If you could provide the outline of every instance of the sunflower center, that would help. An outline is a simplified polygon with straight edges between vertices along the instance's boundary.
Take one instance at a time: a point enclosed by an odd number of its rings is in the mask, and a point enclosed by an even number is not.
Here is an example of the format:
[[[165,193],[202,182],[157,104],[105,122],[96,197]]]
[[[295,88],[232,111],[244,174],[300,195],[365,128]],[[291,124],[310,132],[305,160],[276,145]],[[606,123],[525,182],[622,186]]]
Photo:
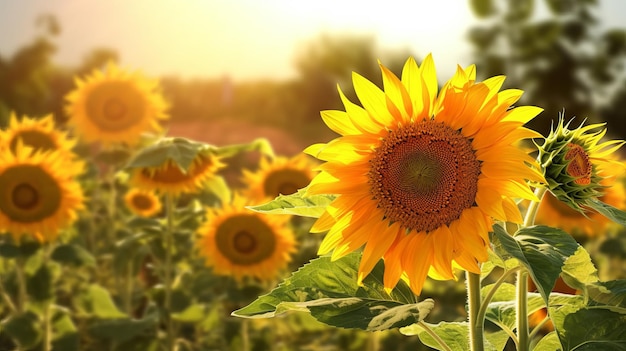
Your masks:
[[[248,254],[254,251],[257,245],[256,238],[252,234],[245,230],[238,232],[234,234],[233,242],[233,246],[236,251],[246,254]]]
[[[277,244],[276,234],[270,226],[256,215],[242,214],[238,214],[230,217],[221,222],[216,229],[215,239],[217,248],[221,254],[233,264],[238,265],[253,265],[268,259],[274,255]]]
[[[264,184],[264,192],[266,196],[272,197],[276,197],[281,194],[284,195],[289,195],[294,193],[308,185],[311,180],[307,173],[303,171],[294,169],[280,169],[282,170],[277,170],[269,174],[266,178]]]
[[[418,231],[431,231],[442,225],[447,225],[459,218],[463,210],[471,207],[474,203],[480,171],[480,163],[477,159],[469,139],[458,130],[453,129],[445,124],[434,120],[426,120],[411,124],[389,132],[374,153],[368,174],[371,192],[379,207],[383,209],[386,218],[394,222],[399,222],[406,228]]]
[[[134,207],[140,210],[146,210],[152,208],[153,203],[151,198],[143,194],[136,194],[136,195],[132,197],[132,203]]]
[[[22,210],[29,210],[33,208],[38,204],[39,200],[39,196],[36,189],[30,184],[26,183],[22,183],[14,187],[12,191],[12,201],[14,205],[18,208]]]
[[[567,151],[564,158],[568,162],[566,169],[567,174],[575,178],[574,183],[581,185],[587,185],[591,183],[592,169],[592,165],[588,155],[582,146],[572,143],[566,145]]]
[[[110,120],[119,120],[123,119],[126,113],[127,109],[122,101],[118,98],[112,97],[104,103],[103,110],[104,117]]]
[[[62,193],[61,186],[55,178],[46,170],[38,166],[32,165],[18,165],[7,168],[0,176],[0,211],[4,213],[10,220],[23,223],[32,223],[39,222],[54,215],[62,206]]]
[[[34,130],[28,130],[20,132],[11,139],[9,147],[11,151],[15,154],[17,148],[18,140],[22,140],[23,144],[27,146],[31,147],[36,150],[40,150],[45,151],[58,149],[55,142],[50,136],[49,134]]]

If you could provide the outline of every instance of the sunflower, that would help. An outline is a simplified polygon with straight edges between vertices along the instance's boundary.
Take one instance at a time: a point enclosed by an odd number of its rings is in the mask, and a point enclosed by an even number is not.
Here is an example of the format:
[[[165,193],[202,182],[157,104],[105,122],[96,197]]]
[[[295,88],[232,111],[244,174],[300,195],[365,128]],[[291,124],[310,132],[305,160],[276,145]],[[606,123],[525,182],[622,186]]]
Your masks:
[[[126,194],[124,198],[126,205],[131,211],[137,215],[144,217],[149,217],[153,216],[161,211],[162,207],[161,201],[159,199],[154,193],[137,189],[130,189]]]
[[[66,112],[69,116],[69,124],[73,126],[82,139],[89,143],[99,141],[106,145],[124,143],[128,145],[135,145],[139,140],[142,133],[150,130],[155,131],[160,131],[159,120],[168,118],[165,112],[167,105],[159,90],[157,80],[150,80],[137,72],[127,72],[119,68],[113,63],[109,63],[104,71],[95,70],[85,78],[76,80],[77,87],[65,97],[67,101]]]
[[[75,159],[75,154],[71,151],[75,144],[75,140],[68,137],[66,133],[60,131],[55,128],[55,124],[52,114],[39,119],[35,119],[25,116],[20,120],[15,113],[11,113],[9,127],[5,130],[0,130],[0,145],[7,147],[14,153],[20,139],[24,145],[32,148],[33,152],[40,151],[49,151],[56,150],[65,155],[67,159]]]
[[[306,154],[299,154],[292,158],[282,157],[277,157],[272,159],[262,158],[258,170],[254,172],[243,170],[243,182],[248,185],[247,197],[257,202],[275,198],[279,195],[289,195],[294,193],[298,190],[307,186],[313,178],[315,173],[313,170],[314,166]]]
[[[183,169],[171,159],[167,159],[164,163],[159,166],[149,167],[137,167],[132,169],[131,182],[135,187],[145,190],[178,195],[185,192],[194,193],[200,191],[207,180],[214,176],[217,171],[225,166],[215,154],[207,153],[198,153],[187,170]]]
[[[235,196],[231,204],[227,204],[220,208],[208,208],[206,215],[206,220],[198,230],[199,237],[197,244],[200,254],[205,257],[207,266],[213,267],[215,274],[232,276],[240,282],[245,277],[255,277],[264,281],[269,281],[276,277],[280,271],[284,269],[291,260],[290,256],[295,250],[295,241],[293,233],[286,225],[289,216],[270,215],[253,212],[245,208],[246,202],[243,197]]]
[[[333,260],[364,246],[358,277],[359,284],[381,257],[385,260],[384,287],[391,290],[401,277],[409,282],[411,289],[419,295],[427,276],[439,279],[456,279],[452,266],[480,274],[479,263],[487,260],[488,235],[494,219],[521,223],[522,217],[512,197],[537,200],[526,181],[544,182],[541,173],[528,165],[538,166],[533,158],[517,146],[523,139],[541,136],[522,126],[542,110],[536,106],[510,107],[523,95],[521,90],[506,90],[498,92],[504,80],[503,75],[475,83],[475,65],[464,69],[460,67],[439,93],[434,63],[430,54],[419,67],[413,57],[407,60],[400,79],[382,65],[384,92],[357,73],[353,74],[354,89],[363,107],[350,102],[339,89],[346,111],[322,111],[321,116],[329,128],[341,135],[328,143],[312,145],[304,151],[325,161],[319,168],[322,172],[315,177],[307,189],[308,194],[338,194],[312,228],[312,232],[328,231],[319,249],[319,255],[333,251]]]
[[[82,171],[80,163],[69,163],[59,151],[45,152],[33,152],[32,148],[23,146],[20,140],[13,153],[9,148],[0,152],[0,232],[10,232],[17,240],[22,235],[32,235],[42,241],[51,241],[56,238],[60,230],[69,226],[77,217],[77,211],[83,208],[83,193],[79,184],[74,178]]]

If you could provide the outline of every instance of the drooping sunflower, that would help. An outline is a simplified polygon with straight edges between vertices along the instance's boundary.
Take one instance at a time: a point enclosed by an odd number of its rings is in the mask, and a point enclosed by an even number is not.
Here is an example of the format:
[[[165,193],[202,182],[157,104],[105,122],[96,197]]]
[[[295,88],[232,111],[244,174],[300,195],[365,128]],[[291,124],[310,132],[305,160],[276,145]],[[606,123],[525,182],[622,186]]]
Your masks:
[[[125,202],[127,207],[135,214],[144,217],[150,217],[155,215],[159,213],[162,208],[162,204],[158,197],[154,193],[134,188],[128,191],[124,197]]]
[[[384,92],[359,74],[353,73],[355,91],[363,107],[354,104],[339,90],[346,111],[323,111],[321,115],[326,124],[341,136],[325,144],[314,144],[306,152],[326,162],[319,167],[322,172],[314,178],[308,188],[309,194],[334,194],[338,195],[314,225],[311,232],[328,231],[319,249],[320,255],[333,251],[332,258],[337,259],[363,246],[363,253],[359,269],[359,282],[369,273],[381,257],[385,260],[384,287],[391,290],[402,277],[408,281],[412,290],[419,295],[427,275],[437,279],[454,279],[453,266],[479,274],[479,262],[487,261],[488,233],[495,219],[521,223],[522,217],[512,197],[537,200],[526,181],[544,182],[534,159],[516,145],[525,138],[541,137],[537,133],[522,126],[541,111],[539,107],[526,106],[511,108],[524,92],[514,89],[498,92],[506,77],[498,76],[476,83],[474,64],[465,69],[460,67],[439,93],[433,58],[429,54],[420,67],[412,57],[407,60],[400,79],[382,65]]]
[[[82,163],[68,162],[59,151],[36,152],[18,142],[14,153],[9,148],[0,152],[0,232],[9,232],[17,239],[23,235],[31,235],[42,241],[50,241],[55,239],[61,230],[71,225],[77,217],[77,211],[83,209],[83,192],[75,177],[82,172]]]
[[[74,127],[78,135],[86,142],[100,142],[104,145],[120,144],[135,145],[139,140],[142,133],[150,131],[161,131],[159,120],[166,119],[167,104],[159,89],[158,81],[145,78],[141,73],[122,70],[112,62],[107,65],[105,70],[95,70],[83,79],[76,79],[76,88],[65,97],[67,101],[66,112],[69,117],[68,123]]]
[[[14,153],[20,140],[24,145],[32,148],[33,152],[40,151],[58,151],[63,154],[69,159],[75,159],[72,149],[77,142],[73,139],[68,137],[66,133],[56,129],[54,120],[52,115],[48,115],[38,119],[32,118],[25,116],[20,120],[15,113],[11,113],[9,127],[5,130],[0,130],[0,145],[7,147]]]
[[[300,154],[291,158],[283,157],[276,157],[272,159],[262,158],[259,165],[259,169],[254,172],[243,170],[243,182],[248,185],[247,197],[257,202],[273,199],[279,195],[289,195],[294,193],[298,190],[307,186],[313,178],[316,172],[313,171],[314,165],[305,154]]]
[[[263,281],[269,281],[276,277],[287,265],[291,259],[291,255],[295,250],[295,240],[292,232],[287,225],[288,216],[262,214],[250,211],[243,206],[248,204],[243,197],[235,196],[231,204],[226,204],[221,208],[208,208],[205,221],[198,230],[199,237],[196,245],[200,253],[206,260],[206,264],[214,269],[215,274],[231,276],[240,281],[246,277],[255,277]]]
[[[134,186],[143,190],[154,191],[161,193],[171,194],[175,196],[184,193],[194,193],[201,190],[205,181],[211,178],[220,169],[225,166],[216,155],[209,153],[198,153],[188,169],[183,169],[171,159],[167,159],[163,164],[153,167],[137,167],[132,169],[130,181]]]

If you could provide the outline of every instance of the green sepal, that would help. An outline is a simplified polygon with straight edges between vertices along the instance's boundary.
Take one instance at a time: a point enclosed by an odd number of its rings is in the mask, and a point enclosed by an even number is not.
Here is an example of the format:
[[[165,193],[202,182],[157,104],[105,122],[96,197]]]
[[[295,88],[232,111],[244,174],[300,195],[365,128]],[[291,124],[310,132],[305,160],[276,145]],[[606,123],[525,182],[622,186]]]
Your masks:
[[[125,167],[126,169],[141,168],[157,168],[165,165],[168,161],[172,161],[176,165],[182,170],[188,170],[198,155],[202,153],[215,153],[215,147],[211,145],[179,137],[173,138],[163,138],[156,143],[145,148],[140,151],[129,161]]]

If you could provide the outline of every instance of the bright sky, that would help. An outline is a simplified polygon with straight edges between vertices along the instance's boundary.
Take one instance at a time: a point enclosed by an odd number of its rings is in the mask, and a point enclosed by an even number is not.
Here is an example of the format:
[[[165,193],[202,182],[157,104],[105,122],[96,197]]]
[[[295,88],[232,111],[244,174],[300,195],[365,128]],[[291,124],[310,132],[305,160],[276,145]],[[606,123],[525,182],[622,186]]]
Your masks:
[[[151,75],[167,75],[217,77],[227,74],[237,80],[269,78],[283,79],[295,75],[293,61],[297,50],[305,41],[315,39],[320,32],[331,33],[345,32],[373,34],[380,48],[407,49],[421,57],[432,51],[440,73],[444,79],[453,73],[457,63],[465,66],[471,63],[471,49],[465,38],[469,27],[476,21],[470,12],[468,0],[396,0],[376,1],[318,0],[314,1],[298,0],[0,0],[0,55],[7,56],[34,38],[38,30],[34,24],[38,14],[47,13],[55,15],[62,26],[62,32],[56,42],[59,48],[55,58],[58,63],[76,66],[88,52],[95,48],[104,47],[117,50],[125,67],[138,68]],[[600,16],[609,23],[622,23],[626,0],[604,0]]]

